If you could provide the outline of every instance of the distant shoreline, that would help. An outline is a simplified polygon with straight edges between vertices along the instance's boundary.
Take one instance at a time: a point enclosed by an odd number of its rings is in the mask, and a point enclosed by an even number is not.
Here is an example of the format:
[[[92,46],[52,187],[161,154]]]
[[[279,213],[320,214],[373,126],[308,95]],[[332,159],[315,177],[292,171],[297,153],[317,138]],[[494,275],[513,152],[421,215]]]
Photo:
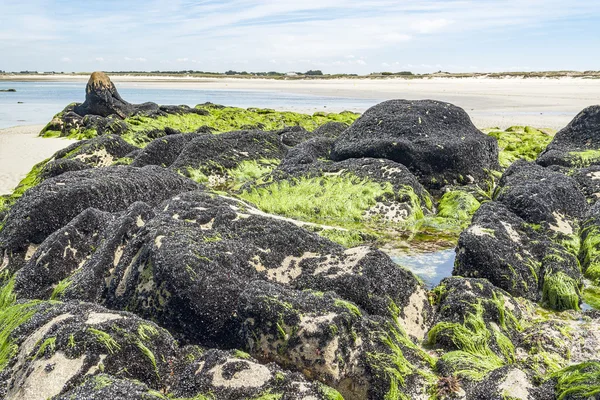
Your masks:
[[[361,75],[338,74],[309,76],[304,75],[292,76],[261,76],[249,75],[204,74],[190,73],[191,74],[124,72],[109,73],[112,79],[117,81],[138,82],[184,82],[188,81],[197,82],[217,80],[284,81],[316,81],[345,80],[358,81],[367,80],[371,81],[392,80],[408,81],[421,80],[446,79],[492,79],[496,80],[511,79],[569,79],[600,80],[600,72],[551,71],[547,72],[513,72],[491,73],[441,73],[408,75],[396,74],[383,74]],[[0,73],[0,81],[87,81],[91,73],[42,73],[38,74]]]

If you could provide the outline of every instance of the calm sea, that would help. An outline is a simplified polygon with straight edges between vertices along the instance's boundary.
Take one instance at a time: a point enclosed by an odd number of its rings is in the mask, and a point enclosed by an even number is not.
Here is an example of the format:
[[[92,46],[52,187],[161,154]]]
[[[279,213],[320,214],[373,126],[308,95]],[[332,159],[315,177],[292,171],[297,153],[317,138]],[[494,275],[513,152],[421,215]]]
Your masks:
[[[337,112],[345,110],[362,112],[381,100],[317,96],[265,91],[221,90],[181,89],[158,89],[129,87],[120,83],[119,92],[124,99],[133,103],[138,103],[150,101],[160,104],[193,105],[206,102],[239,107],[255,107],[304,112],[326,111]],[[71,102],[83,102],[85,95],[85,83],[37,82],[0,82],[0,89],[15,88],[17,93],[0,92],[0,128],[22,125],[44,124]]]

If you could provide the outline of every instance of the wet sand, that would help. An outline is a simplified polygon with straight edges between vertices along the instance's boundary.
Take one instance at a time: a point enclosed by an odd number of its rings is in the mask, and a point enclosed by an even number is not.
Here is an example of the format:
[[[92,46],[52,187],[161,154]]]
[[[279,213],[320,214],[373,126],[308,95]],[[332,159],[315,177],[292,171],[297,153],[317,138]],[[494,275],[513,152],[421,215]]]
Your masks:
[[[74,142],[73,140],[61,139],[57,138],[47,139],[41,138],[37,136],[44,125],[32,125],[30,126],[22,126],[4,129],[0,129],[0,194],[6,194],[11,193],[14,188],[27,174],[31,169],[33,165],[50,157],[57,151],[65,147]]]

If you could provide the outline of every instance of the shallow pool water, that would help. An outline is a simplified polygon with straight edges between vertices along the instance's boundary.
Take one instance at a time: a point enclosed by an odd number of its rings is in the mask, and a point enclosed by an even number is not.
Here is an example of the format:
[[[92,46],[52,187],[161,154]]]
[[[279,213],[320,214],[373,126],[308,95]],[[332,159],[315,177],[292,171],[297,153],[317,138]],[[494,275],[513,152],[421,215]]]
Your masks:
[[[427,287],[431,288],[437,285],[443,278],[451,276],[454,264],[455,256],[455,249],[450,249],[427,253],[400,255],[395,255],[391,256],[392,260],[396,263],[412,271],[416,275],[424,281]]]

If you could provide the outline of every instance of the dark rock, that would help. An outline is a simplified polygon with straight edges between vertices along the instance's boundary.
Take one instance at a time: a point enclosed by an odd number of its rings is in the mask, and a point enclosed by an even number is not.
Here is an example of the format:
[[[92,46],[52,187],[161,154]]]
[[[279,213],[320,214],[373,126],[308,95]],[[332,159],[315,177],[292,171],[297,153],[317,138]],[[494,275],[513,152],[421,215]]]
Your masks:
[[[586,199],[580,191],[575,180],[558,172],[552,171],[535,164],[521,160],[516,162],[507,169],[500,180],[496,192],[495,199],[504,204],[513,212],[531,224],[542,224],[546,228],[556,232],[561,232],[567,234],[573,234],[573,221],[582,217],[587,207]]]
[[[144,201],[153,206],[178,193],[194,189],[198,187],[194,182],[170,171],[154,166],[139,168],[120,166],[69,172],[47,180],[26,192],[14,205],[7,216],[4,228],[0,233],[0,248],[13,253],[24,251],[30,243],[38,244],[51,234],[64,226],[85,209],[92,207],[104,211],[114,212],[123,210],[136,201]]]
[[[163,138],[156,139],[151,142],[143,149],[141,149],[134,160],[131,165],[135,167],[141,167],[147,165],[157,165],[165,167],[169,167],[178,157],[189,142],[198,136],[194,134],[175,134],[173,135],[169,135]]]
[[[283,144],[290,147],[296,146],[300,144],[313,137],[313,134],[300,126],[292,126],[294,127],[289,127],[273,132],[279,135]]]
[[[349,128],[336,140],[331,155],[332,159],[339,161],[350,158],[370,157],[391,159],[409,168],[426,188],[437,189],[449,184],[478,182],[487,178],[488,171],[498,169],[498,147],[495,139],[484,134],[477,130],[464,110],[451,104],[429,100],[416,101],[398,100],[391,100],[379,104],[369,109]]]
[[[123,119],[127,118],[137,112],[149,112],[158,110],[158,106],[154,103],[147,103],[136,105],[129,103],[122,99],[114,85],[106,74],[102,72],[93,72],[86,86],[86,98],[85,102],[79,105],[75,106],[74,111],[81,117],[91,114],[103,117],[108,117],[113,114]]]
[[[208,350],[177,371],[178,380],[170,389],[175,397],[192,398],[199,393],[210,393],[212,398],[219,400],[261,398],[261,396],[277,396],[282,399],[303,400],[316,399],[329,400],[340,394],[322,384],[316,382],[310,383],[299,373],[293,373],[283,370],[274,363],[260,364],[248,354],[241,351],[232,351]]]
[[[79,159],[62,158],[64,159],[59,159],[50,161],[44,166],[40,175],[41,180],[46,180],[60,175],[66,172],[75,171],[79,171],[92,168],[92,166]]]
[[[280,169],[285,171],[292,172],[300,166],[309,164],[313,164],[320,160],[328,160],[329,156],[334,140],[329,138],[320,138],[316,137],[308,140],[290,149],[280,164]]]
[[[8,367],[0,376],[0,397],[15,399],[46,399],[68,390],[87,379],[86,374],[97,374],[102,371],[107,375],[120,376],[126,367],[128,379],[139,381],[156,391],[161,388],[161,377],[168,377],[172,369],[171,364],[176,361],[176,343],[168,332],[151,322],[143,320],[129,313],[110,311],[97,305],[82,303],[31,302],[9,306],[12,312],[20,313],[20,325],[8,335],[16,351],[8,357]]]
[[[600,197],[600,165],[593,165],[586,168],[575,169],[572,173],[571,176],[578,184],[583,194],[586,198],[589,204],[595,204]]]
[[[600,106],[595,105],[587,108],[582,111],[564,128],[557,132],[552,141],[537,159],[537,163],[543,166],[556,165],[571,167],[585,167],[591,165],[596,165],[600,163]]]
[[[245,161],[259,161],[266,160],[270,162],[277,162],[282,159],[286,151],[285,146],[281,144],[279,136],[274,133],[252,130],[254,131],[236,131],[216,135],[210,134],[200,134],[188,143],[178,157],[172,164],[171,168],[184,174],[190,174],[190,169],[197,171],[206,176],[210,186],[216,186],[219,181],[225,182],[228,178],[228,171],[237,167]]]
[[[123,249],[128,240],[135,236],[144,225],[154,214],[147,204],[140,202],[135,202],[125,212],[112,214],[91,208],[84,211],[66,226],[49,236],[37,249],[33,255],[18,272],[15,284],[15,291],[23,298],[48,299],[51,293],[53,298],[61,298],[71,285],[75,288],[86,287],[85,298],[99,302],[106,286],[105,276],[111,272],[106,266],[114,268],[122,255]],[[62,287],[56,287],[63,280]]]
[[[436,307],[435,324],[428,333],[428,345],[445,351],[437,361],[436,369],[442,377],[458,377],[463,384],[480,380],[488,373],[505,365],[512,364],[515,359],[515,349],[512,343],[520,332],[522,314],[519,304],[507,293],[495,287],[484,279],[469,279],[454,277],[445,279],[433,290],[433,300]]]

